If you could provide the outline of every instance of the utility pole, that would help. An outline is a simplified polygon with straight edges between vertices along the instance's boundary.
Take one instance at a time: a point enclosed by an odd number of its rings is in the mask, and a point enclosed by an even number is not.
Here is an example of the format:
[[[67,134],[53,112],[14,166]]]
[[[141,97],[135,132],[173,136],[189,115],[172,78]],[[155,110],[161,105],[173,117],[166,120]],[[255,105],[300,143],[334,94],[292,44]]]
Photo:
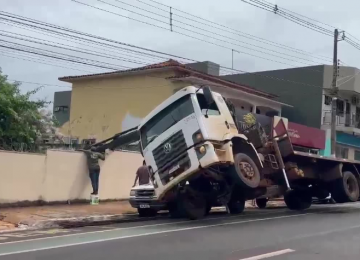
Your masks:
[[[335,157],[336,149],[336,120],[337,104],[337,100],[338,90],[337,85],[338,65],[337,53],[338,45],[338,36],[339,34],[338,29],[335,29],[334,34],[334,39],[333,60],[333,75],[331,92],[332,100],[331,122],[331,155]]]

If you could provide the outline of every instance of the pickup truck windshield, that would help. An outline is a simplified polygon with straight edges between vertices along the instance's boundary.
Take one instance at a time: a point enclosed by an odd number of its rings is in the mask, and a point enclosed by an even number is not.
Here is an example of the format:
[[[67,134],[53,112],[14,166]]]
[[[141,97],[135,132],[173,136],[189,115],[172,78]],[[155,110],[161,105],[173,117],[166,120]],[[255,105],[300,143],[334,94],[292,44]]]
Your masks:
[[[191,114],[194,113],[194,110],[190,95],[186,95],[170,105],[160,112],[150,120],[140,129],[141,135],[141,140],[143,149],[150,143],[155,140],[158,136],[164,132],[179,121]]]

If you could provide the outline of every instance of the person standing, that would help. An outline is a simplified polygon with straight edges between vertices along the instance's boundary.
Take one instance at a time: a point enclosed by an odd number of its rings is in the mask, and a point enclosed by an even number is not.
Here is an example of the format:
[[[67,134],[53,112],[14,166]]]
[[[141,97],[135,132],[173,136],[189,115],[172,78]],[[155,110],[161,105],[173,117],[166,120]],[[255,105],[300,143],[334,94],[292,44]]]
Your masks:
[[[105,160],[105,156],[103,153],[97,152],[95,147],[91,147],[90,149],[83,150],[86,156],[89,173],[90,180],[92,185],[93,191],[90,195],[98,195],[99,183],[100,170],[99,159],[101,160]]]
[[[139,185],[149,184],[150,180],[150,174],[148,166],[147,167],[144,159],[142,166],[138,168],[135,179],[133,187],[135,187],[137,180],[139,180]]]

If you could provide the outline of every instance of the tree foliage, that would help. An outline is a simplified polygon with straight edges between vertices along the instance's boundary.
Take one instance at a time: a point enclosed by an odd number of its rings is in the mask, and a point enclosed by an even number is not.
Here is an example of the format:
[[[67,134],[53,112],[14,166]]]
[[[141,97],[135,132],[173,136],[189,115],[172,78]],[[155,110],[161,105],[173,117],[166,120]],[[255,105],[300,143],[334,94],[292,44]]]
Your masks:
[[[32,144],[36,142],[46,128],[43,121],[43,114],[40,110],[45,108],[48,103],[47,101],[41,99],[34,101],[29,98],[42,88],[40,87],[26,93],[21,93],[20,88],[20,82],[11,83],[7,80],[7,76],[2,74],[0,69],[0,141],[4,144],[10,145],[13,143],[17,143]]]

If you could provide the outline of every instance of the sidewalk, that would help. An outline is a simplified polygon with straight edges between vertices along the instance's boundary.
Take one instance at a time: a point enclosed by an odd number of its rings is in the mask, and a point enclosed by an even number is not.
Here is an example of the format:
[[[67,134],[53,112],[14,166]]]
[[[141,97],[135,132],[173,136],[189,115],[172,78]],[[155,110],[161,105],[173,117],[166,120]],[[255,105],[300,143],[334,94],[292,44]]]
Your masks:
[[[98,205],[83,204],[63,205],[42,206],[28,207],[6,208],[0,209],[0,233],[3,232],[19,230],[23,229],[40,228],[65,227],[69,227],[91,225],[101,224],[124,221],[132,221],[141,220],[137,214],[137,210],[131,207],[128,201],[118,201],[116,202],[102,202]],[[285,207],[285,203],[281,200],[268,201],[267,208],[274,208]],[[246,201],[246,208],[258,208],[250,201]],[[216,211],[225,209],[213,209]]]
[[[73,226],[79,225],[90,222],[95,224],[101,222],[118,221],[125,220],[129,218],[134,218],[134,214],[138,212],[131,207],[128,201],[118,201],[116,202],[103,202],[98,205],[83,204],[63,205],[42,206],[30,207],[4,208],[0,210],[0,232],[6,230],[10,231],[19,228],[39,228]]]

